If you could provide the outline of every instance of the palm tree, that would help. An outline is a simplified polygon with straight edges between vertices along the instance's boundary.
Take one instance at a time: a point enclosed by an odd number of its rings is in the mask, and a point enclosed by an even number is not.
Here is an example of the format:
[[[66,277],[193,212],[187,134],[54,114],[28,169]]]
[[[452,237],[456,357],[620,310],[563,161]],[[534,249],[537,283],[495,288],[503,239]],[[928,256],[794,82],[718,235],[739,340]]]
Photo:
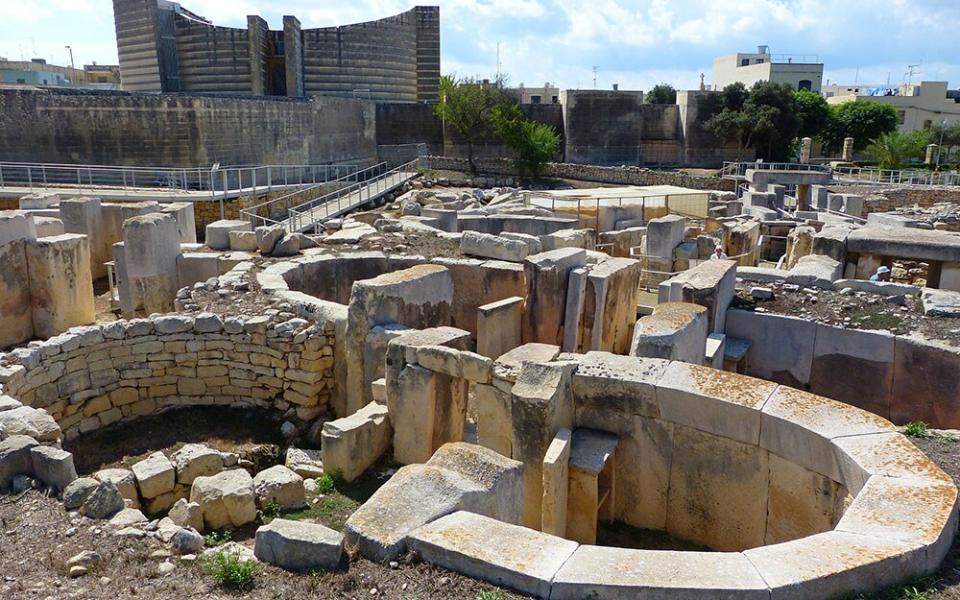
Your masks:
[[[868,155],[878,160],[879,167],[883,169],[900,169],[909,159],[922,157],[924,146],[924,140],[917,135],[895,132],[884,133],[872,140],[866,149]]]

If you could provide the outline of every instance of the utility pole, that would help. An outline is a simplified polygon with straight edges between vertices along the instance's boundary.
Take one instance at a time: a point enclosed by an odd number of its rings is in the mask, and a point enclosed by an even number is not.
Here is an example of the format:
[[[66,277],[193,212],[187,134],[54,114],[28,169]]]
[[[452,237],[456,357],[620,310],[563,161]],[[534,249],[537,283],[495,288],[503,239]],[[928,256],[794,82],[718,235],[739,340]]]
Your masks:
[[[597,88],[597,75],[599,70],[599,66],[594,66],[592,67],[593,77],[593,89],[596,90]]]
[[[72,46],[68,45],[64,47],[69,50],[70,60],[71,69],[75,69],[74,58],[72,50]]]
[[[500,49],[500,42],[498,41],[496,46],[497,52],[496,59],[497,69],[496,74],[497,72],[497,81],[499,82],[501,78],[501,72]]]

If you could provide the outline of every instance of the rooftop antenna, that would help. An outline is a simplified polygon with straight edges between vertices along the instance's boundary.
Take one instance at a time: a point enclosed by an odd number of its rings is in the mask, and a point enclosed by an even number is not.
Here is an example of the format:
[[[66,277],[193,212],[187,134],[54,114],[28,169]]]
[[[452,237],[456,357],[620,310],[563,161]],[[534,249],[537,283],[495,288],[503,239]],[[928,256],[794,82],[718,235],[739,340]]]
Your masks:
[[[917,63],[919,64],[907,65],[908,69],[905,75],[907,79],[906,84],[909,85],[912,83],[912,77],[920,73],[919,67],[920,67],[922,63]]]
[[[593,89],[597,89],[597,75],[599,70],[599,66],[594,66],[592,67],[593,77]]]
[[[498,40],[496,47],[497,56],[496,54],[497,65],[497,81],[500,81],[501,75],[500,47],[500,42]]]

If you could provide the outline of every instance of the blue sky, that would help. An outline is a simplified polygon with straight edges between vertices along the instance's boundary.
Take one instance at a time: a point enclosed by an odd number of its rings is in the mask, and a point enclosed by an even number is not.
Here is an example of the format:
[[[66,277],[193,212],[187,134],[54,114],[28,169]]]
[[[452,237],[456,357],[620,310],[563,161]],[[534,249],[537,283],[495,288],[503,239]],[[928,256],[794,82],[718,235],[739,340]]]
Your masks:
[[[910,64],[921,64],[915,80],[948,80],[953,88],[960,87],[960,43],[955,29],[960,22],[960,0],[588,0],[439,0],[441,11],[443,72],[488,77],[495,73],[498,41],[502,68],[513,84],[539,85],[549,80],[564,88],[593,87],[592,67],[598,67],[597,87],[604,88],[619,82],[621,89],[646,89],[663,80],[683,89],[696,88],[701,71],[709,84],[713,56],[753,50],[758,44],[768,44],[773,52],[817,55],[825,65],[825,78],[834,83],[901,83]],[[37,56],[65,65],[69,60],[65,44],[73,46],[76,64],[117,62],[111,0],[0,0],[0,22],[4,23],[0,55],[12,59]],[[183,6],[222,25],[245,27],[247,14],[260,14],[279,30],[283,13],[297,15],[305,27],[327,26],[373,19],[407,10],[414,1],[378,0],[184,0]]]

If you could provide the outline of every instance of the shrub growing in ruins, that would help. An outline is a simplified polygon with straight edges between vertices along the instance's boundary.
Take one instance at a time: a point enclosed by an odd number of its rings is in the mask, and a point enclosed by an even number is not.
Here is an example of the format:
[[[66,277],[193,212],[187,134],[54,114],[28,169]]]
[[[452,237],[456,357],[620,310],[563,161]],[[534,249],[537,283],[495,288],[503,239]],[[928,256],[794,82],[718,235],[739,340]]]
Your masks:
[[[335,489],[336,481],[334,477],[329,473],[325,473],[316,479],[318,492],[325,494],[331,493]]]
[[[907,424],[904,429],[905,435],[912,437],[926,437],[928,434],[928,427],[926,423],[922,421],[915,421]]]
[[[232,552],[222,550],[217,552],[208,558],[203,560],[202,565],[203,572],[214,579],[219,585],[238,590],[248,590],[253,587],[257,566],[253,561],[244,559]]]
[[[511,151],[514,157],[514,163],[520,174],[540,175],[545,164],[559,152],[560,138],[552,126],[528,120],[517,105],[495,107],[493,114],[493,123],[497,135]]]
[[[647,94],[644,99],[646,104],[676,104],[677,91],[672,85],[666,83],[662,83],[654,86]]]

